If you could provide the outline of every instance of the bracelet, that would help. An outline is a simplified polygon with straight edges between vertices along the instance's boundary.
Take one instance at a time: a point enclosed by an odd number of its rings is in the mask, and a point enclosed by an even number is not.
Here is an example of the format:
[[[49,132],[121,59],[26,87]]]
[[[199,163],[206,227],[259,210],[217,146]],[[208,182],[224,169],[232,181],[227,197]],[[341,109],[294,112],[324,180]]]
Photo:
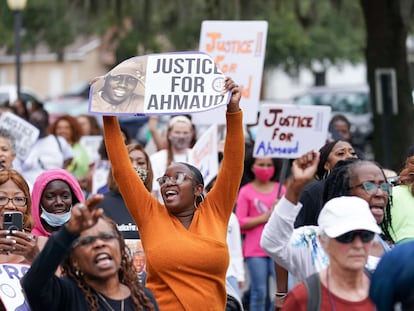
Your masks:
[[[275,295],[275,297],[282,299],[286,297],[287,295],[287,293],[283,292],[276,292]]]

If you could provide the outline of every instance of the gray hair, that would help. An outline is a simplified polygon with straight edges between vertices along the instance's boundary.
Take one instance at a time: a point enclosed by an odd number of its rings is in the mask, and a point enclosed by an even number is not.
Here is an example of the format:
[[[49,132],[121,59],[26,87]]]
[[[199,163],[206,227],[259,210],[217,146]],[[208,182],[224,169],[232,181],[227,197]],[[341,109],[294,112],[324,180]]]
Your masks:
[[[12,152],[15,154],[16,152],[16,147],[15,138],[11,133],[9,130],[5,129],[0,127],[0,137],[2,137],[8,140],[10,144]]]

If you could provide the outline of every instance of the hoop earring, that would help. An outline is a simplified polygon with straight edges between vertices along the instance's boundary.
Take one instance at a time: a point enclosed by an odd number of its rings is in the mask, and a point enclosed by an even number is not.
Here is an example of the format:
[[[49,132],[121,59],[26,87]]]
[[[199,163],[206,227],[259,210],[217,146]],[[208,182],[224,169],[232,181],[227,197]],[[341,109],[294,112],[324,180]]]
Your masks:
[[[323,179],[326,179],[329,175],[331,171],[330,169],[328,170],[326,170],[323,176]]]

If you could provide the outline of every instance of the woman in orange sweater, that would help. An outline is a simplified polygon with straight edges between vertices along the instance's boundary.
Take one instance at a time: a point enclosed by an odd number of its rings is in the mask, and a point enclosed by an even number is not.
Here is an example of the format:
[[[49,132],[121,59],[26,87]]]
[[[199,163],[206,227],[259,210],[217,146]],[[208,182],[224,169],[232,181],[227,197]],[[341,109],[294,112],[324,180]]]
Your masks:
[[[104,116],[104,129],[105,141],[114,176],[128,208],[139,229],[147,260],[147,286],[154,294],[162,311],[194,310],[224,310],[226,303],[225,279],[229,258],[226,240],[228,222],[235,203],[243,171],[244,151],[244,143],[242,119],[242,112],[239,107],[241,95],[239,88],[232,79],[226,78],[225,89],[232,92],[226,115],[227,121],[227,134],[223,160],[214,188],[204,197],[204,182],[200,171],[191,165],[183,163],[173,163],[167,169],[164,176],[159,179],[164,205],[149,193],[131,165],[127,153],[116,117]]]

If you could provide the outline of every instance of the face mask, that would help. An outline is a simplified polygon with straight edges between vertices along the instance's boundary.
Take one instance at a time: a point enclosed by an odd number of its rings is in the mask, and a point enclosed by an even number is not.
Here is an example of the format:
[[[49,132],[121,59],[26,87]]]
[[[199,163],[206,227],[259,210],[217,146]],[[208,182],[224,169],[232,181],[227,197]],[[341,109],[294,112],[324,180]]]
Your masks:
[[[171,135],[169,138],[170,143],[173,147],[174,149],[181,150],[185,150],[183,149],[189,148],[192,138],[191,136],[177,136]]]
[[[249,132],[250,136],[252,141],[255,141],[256,139],[258,128],[258,126],[252,126],[254,127],[250,127]]]
[[[274,173],[275,169],[274,167],[262,167],[254,166],[253,168],[253,172],[257,179],[264,182],[269,181],[272,177]]]
[[[144,183],[145,183],[147,179],[148,171],[145,169],[138,167],[134,167],[135,170],[143,182]]]
[[[59,227],[63,225],[67,222],[68,222],[71,216],[71,210],[65,213],[59,214],[50,213],[48,212],[41,206],[41,210],[42,212],[40,216],[41,218],[47,222],[50,226],[55,227]]]

